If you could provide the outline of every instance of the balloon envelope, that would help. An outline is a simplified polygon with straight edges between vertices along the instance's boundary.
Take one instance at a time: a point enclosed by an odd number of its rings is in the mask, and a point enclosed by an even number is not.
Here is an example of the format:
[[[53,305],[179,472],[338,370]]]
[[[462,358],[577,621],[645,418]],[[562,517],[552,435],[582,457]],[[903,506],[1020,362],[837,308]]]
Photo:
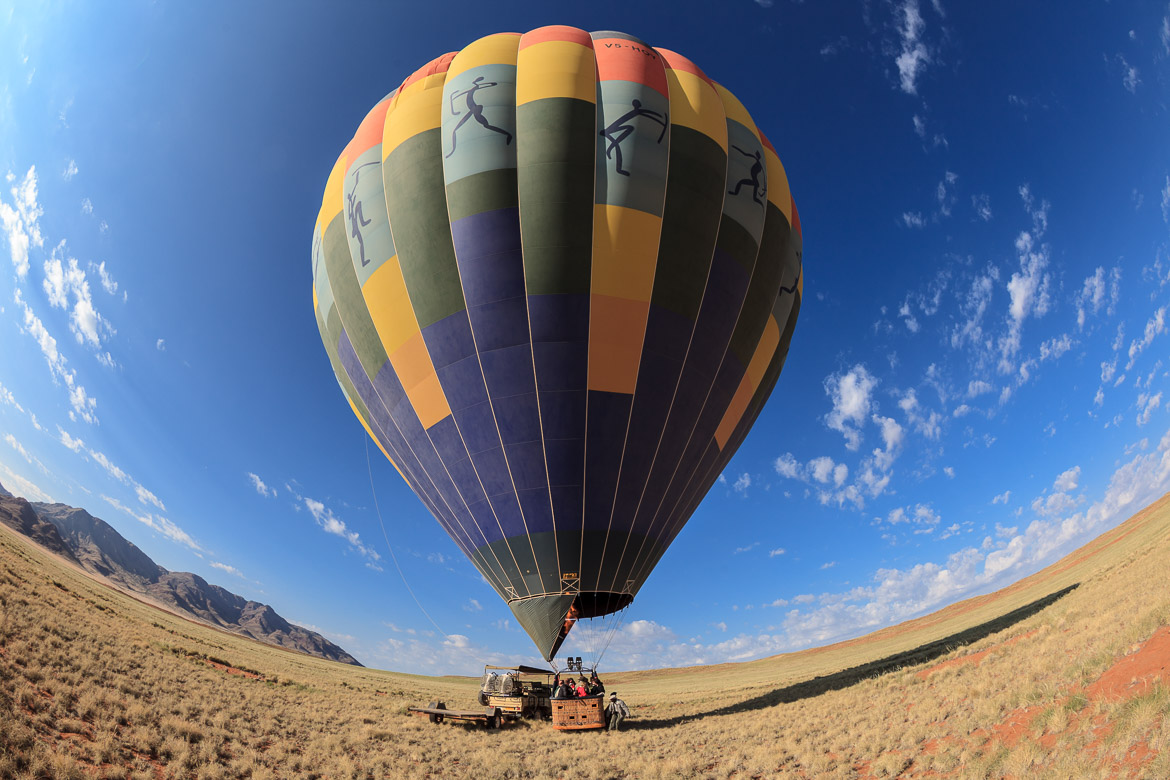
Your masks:
[[[802,299],[801,226],[781,162],[740,101],[685,58],[620,33],[547,26],[528,33],[491,35],[427,64],[403,81],[365,117],[328,178],[313,238],[313,295],[318,325],[336,376],[358,419],[399,473],[514,613],[546,659],[553,657],[575,619],[605,615],[627,606],[736,450],[770,394],[787,354]]]

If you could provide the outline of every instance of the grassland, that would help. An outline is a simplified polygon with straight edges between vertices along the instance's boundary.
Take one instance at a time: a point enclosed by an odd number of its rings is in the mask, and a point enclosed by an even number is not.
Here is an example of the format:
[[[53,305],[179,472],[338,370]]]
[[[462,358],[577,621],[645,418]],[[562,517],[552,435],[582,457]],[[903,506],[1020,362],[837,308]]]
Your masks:
[[[619,734],[559,733],[542,723],[522,723],[493,731],[457,724],[434,725],[405,708],[439,698],[453,708],[473,708],[477,681],[464,678],[428,678],[342,665],[273,648],[162,612],[93,580],[23,538],[0,526],[0,778],[445,778],[1054,777],[1170,777],[1166,722],[1170,700],[1170,495],[1055,565],[995,594],[968,600],[929,616],[838,645],[741,664],[607,675],[636,715]]]

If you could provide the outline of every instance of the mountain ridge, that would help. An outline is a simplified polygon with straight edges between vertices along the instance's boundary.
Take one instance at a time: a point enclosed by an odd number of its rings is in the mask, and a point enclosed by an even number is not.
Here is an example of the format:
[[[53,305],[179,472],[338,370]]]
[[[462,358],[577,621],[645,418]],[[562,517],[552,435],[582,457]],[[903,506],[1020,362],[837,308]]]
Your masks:
[[[173,572],[157,564],[144,552],[107,523],[84,509],[57,503],[30,502],[12,494],[0,484],[0,522],[83,569],[130,593],[145,596],[162,606],[216,627],[269,644],[352,665],[362,666],[353,656],[318,633],[289,622],[268,605],[244,598],[191,572]]]

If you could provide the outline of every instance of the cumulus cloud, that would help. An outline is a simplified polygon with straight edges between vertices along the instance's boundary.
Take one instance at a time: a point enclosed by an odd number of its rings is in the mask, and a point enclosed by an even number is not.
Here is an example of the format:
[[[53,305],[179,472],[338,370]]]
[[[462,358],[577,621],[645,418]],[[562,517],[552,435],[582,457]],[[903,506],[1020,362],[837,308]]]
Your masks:
[[[349,544],[351,548],[367,559],[367,564],[376,569],[380,570],[376,563],[380,558],[377,552],[367,546],[361,541],[358,533],[348,528],[346,524],[321,502],[308,497],[302,497],[303,504],[318,525],[327,533],[341,537]]]
[[[68,393],[71,407],[69,415],[71,420],[81,419],[95,425],[98,421],[96,414],[97,403],[76,380],[76,372],[67,367],[67,360],[58,349],[56,340],[48,331],[42,322],[23,299],[20,288],[16,288],[13,301],[22,309],[23,316],[21,330],[36,341],[48,365],[54,380],[64,382]]]
[[[930,55],[922,39],[925,23],[921,15],[917,0],[904,0],[897,9],[900,20],[898,31],[900,38],[900,50],[894,61],[899,73],[900,88],[907,94],[917,94],[917,80],[922,71],[930,61]]]
[[[0,199],[0,223],[8,240],[11,259],[17,275],[21,279],[26,277],[29,267],[29,247],[43,247],[43,238],[39,225],[39,218],[44,215],[37,196],[37,178],[35,166],[31,166],[22,181],[9,188],[13,201],[12,205]],[[10,182],[15,182],[15,176],[10,172],[7,177]]]
[[[898,507],[890,511],[885,522],[891,525],[908,524],[919,527],[932,527],[938,525],[941,519],[937,512],[928,504],[919,503],[912,507]]]
[[[738,477],[732,487],[734,491],[746,496],[747,491],[752,483],[751,475],[745,472]]]
[[[1152,395],[1146,393],[1140,393],[1137,400],[1138,413],[1136,421],[1138,426],[1143,426],[1149,422],[1153,413],[1161,406],[1162,400],[1162,392]]]
[[[116,499],[103,494],[101,498],[113,507],[119,510],[175,542],[181,544],[198,553],[206,552],[191,536],[176,524],[164,517],[149,512],[141,514],[133,508],[125,505]]]
[[[69,181],[76,176],[79,170],[75,160],[70,159],[62,173],[62,177],[65,181]]]
[[[988,195],[984,194],[972,195],[972,206],[977,216],[982,220],[986,222],[991,220],[993,215],[990,205],[990,199]]]
[[[246,579],[245,575],[241,571],[234,567],[220,562],[213,561],[209,563],[210,567],[220,570],[224,572],[241,578]]]
[[[1012,491],[1008,490],[1003,493],[995,496],[992,501],[993,505],[998,504],[1002,504],[1006,505],[1010,499]]]
[[[1078,328],[1083,330],[1089,314],[1096,315],[1104,308],[1108,315],[1112,315],[1119,300],[1121,267],[1112,268],[1107,276],[1104,267],[1098,267],[1093,275],[1085,279],[1081,291],[1076,295],[1077,319]]]
[[[24,409],[17,401],[12,392],[1,383],[0,384],[0,404],[3,404],[14,407],[19,412],[24,413]]]
[[[118,287],[118,283],[115,281],[107,270],[105,260],[100,263],[96,264],[91,264],[91,269],[96,270],[103,288],[108,294],[113,295],[117,293]]]
[[[90,198],[87,197],[82,200],[81,207],[81,212],[86,215],[92,215],[93,211],[93,206],[92,202]]]
[[[94,305],[86,273],[80,268],[76,258],[66,258],[65,242],[63,239],[53,251],[50,259],[45,261],[43,286],[51,306],[64,309],[70,308],[70,329],[79,344],[87,344],[95,348],[100,347],[103,339],[116,333],[109,322],[101,316]]]
[[[270,487],[257,475],[248,471],[246,475],[256,491],[262,496],[267,497],[274,498],[277,494],[275,489]]]
[[[898,403],[900,409],[904,412],[911,427],[927,439],[937,441],[941,435],[941,423],[943,419],[941,414],[933,410],[927,410],[920,404],[915,390],[911,387],[903,396]]]
[[[1025,320],[1030,316],[1039,318],[1047,313],[1050,303],[1051,276],[1047,270],[1050,263],[1050,252],[1047,245],[1039,242],[1047,226],[1047,200],[1036,206],[1027,186],[1020,187],[1020,194],[1033,221],[1033,230],[1020,232],[1015,244],[1021,270],[1013,273],[1007,285],[1010,300],[1007,321],[1007,331],[999,340],[1000,357],[999,366],[1001,372],[1009,373],[1015,369],[1014,360],[1020,348],[1022,329]]]
[[[859,449],[861,438],[861,427],[869,416],[872,405],[872,394],[879,381],[871,375],[863,364],[858,364],[846,372],[830,375],[824,382],[825,390],[832,402],[834,408],[825,416],[825,421],[829,428],[839,432],[846,438],[846,448],[855,451]]]
[[[902,215],[902,221],[906,227],[915,228],[924,228],[926,221],[921,212],[904,212]]]
[[[59,435],[59,442],[77,454],[85,444],[80,438],[74,438],[58,425],[57,428]]]
[[[1166,307],[1164,306],[1157,310],[1147,322],[1143,332],[1143,337],[1132,341],[1128,350],[1128,361],[1126,365],[1126,371],[1132,370],[1139,354],[1153,342],[1154,338],[1166,331]]]

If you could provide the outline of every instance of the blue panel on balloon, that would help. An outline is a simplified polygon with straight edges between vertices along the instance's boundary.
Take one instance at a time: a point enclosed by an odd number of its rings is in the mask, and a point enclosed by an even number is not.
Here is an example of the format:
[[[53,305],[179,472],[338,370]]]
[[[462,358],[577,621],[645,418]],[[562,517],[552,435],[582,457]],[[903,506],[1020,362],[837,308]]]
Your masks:
[[[553,518],[548,489],[545,487],[532,489],[520,490],[517,494],[529,533],[537,533],[551,531],[553,527]]]
[[[540,409],[545,439],[582,439],[585,433],[586,401],[587,397],[585,389],[557,392],[550,392],[541,387],[540,398]]]
[[[510,473],[504,457],[502,448],[498,446],[473,454],[472,459],[484,489],[489,497],[504,493],[512,493],[514,489]]]
[[[457,257],[466,303],[469,308],[488,302],[524,295],[525,290],[518,208],[510,208],[470,215],[451,223],[452,238]]]
[[[464,440],[467,450],[473,455],[487,449],[500,446],[500,440],[490,405],[488,401],[484,401],[454,413]]]
[[[505,446],[505,453],[509,464],[516,489],[521,490],[540,488],[547,488],[543,448],[543,443],[539,440]]]
[[[423,338],[436,370],[475,354],[475,346],[471,332],[466,310],[462,309],[430,325],[422,330]]]
[[[567,342],[533,343],[537,381],[541,392],[584,389],[587,384],[588,352],[588,343],[583,341]]]
[[[579,439],[567,440],[545,439],[545,449],[549,484],[553,486],[580,485],[584,482],[584,463],[583,442]],[[590,477],[591,481],[593,477],[592,471]]]
[[[557,529],[580,531],[582,522],[582,515],[583,509],[581,488],[572,486],[553,487],[551,491]]]
[[[652,304],[649,309],[643,351],[643,356],[648,352],[659,353],[677,360],[681,363],[685,356],[695,324],[692,320],[680,314]]]
[[[442,389],[452,411],[458,411],[470,406],[486,401],[487,397],[482,373],[477,356],[473,355],[450,364],[436,371]]]
[[[548,342],[558,342],[587,341],[589,325],[589,296],[584,294],[563,294],[561,295],[531,295],[528,300],[532,337],[533,343]]]
[[[504,493],[491,497],[489,500],[497,518],[499,527],[503,529],[503,538],[526,534],[523,515],[514,493]]]
[[[479,353],[489,394],[493,400],[497,398],[535,392],[531,350],[528,344],[521,345]]]
[[[505,446],[523,442],[540,441],[542,437],[535,393],[520,394],[492,400],[501,439]]]
[[[480,353],[520,344],[529,345],[529,330],[526,297],[522,295],[479,305],[468,310],[474,333],[476,344]]]

